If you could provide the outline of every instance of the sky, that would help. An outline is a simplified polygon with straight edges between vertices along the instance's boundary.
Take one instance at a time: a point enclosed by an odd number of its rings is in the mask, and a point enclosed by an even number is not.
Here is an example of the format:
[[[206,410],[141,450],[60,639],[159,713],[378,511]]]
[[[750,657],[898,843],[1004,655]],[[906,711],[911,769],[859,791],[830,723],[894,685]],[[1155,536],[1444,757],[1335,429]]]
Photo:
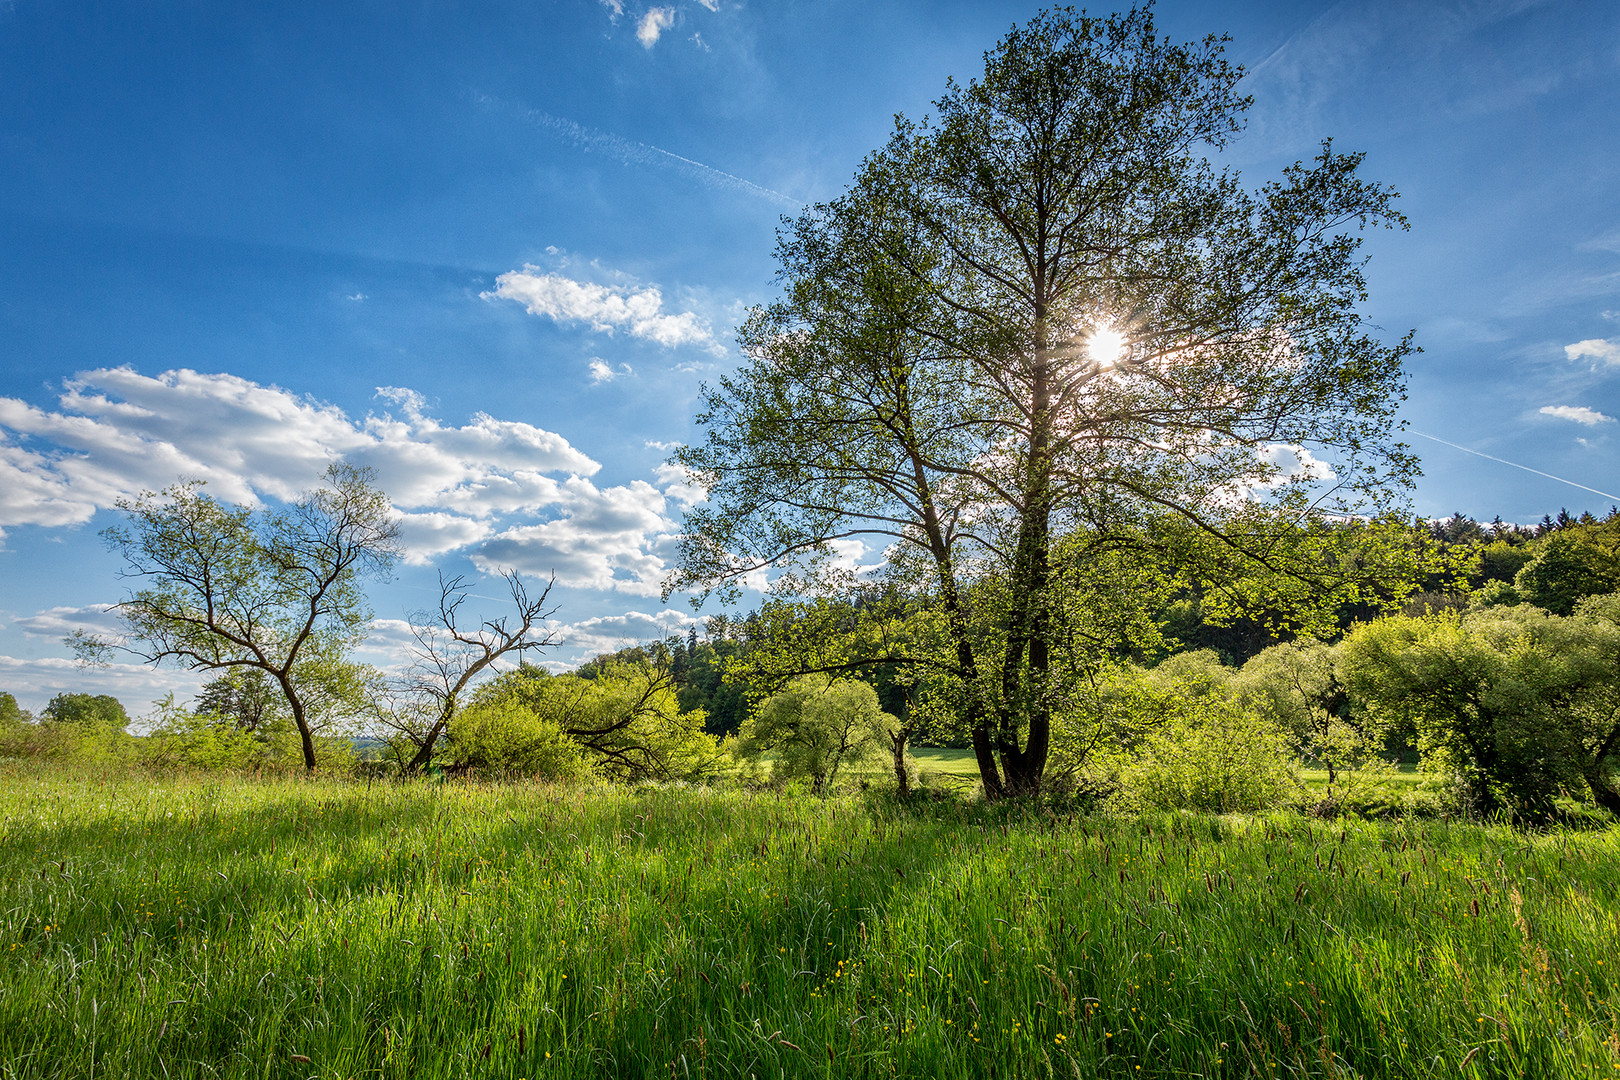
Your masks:
[[[468,575],[484,613],[499,614],[498,567],[556,579],[553,667],[694,625],[690,604],[659,599],[691,490],[666,458],[695,428],[699,388],[739,363],[733,332],[749,306],[773,299],[773,239],[784,215],[837,195],[901,114],[922,117],[950,79],[971,80],[1000,35],[1035,12],[1033,4],[818,0],[510,0],[349,3],[0,0],[0,686],[34,709],[62,690],[117,694],[135,714],[170,689],[185,699],[197,682],[185,672],[77,667],[60,639],[73,628],[104,629],[129,585],[101,537],[119,498],[199,477],[218,498],[269,507],[310,487],[334,459],[370,466],[403,518],[407,555],[392,579],[369,587],[378,622],[369,657],[396,662],[405,618],[437,599],[436,573]],[[1245,132],[1220,158],[1255,188],[1332,137],[1336,148],[1365,151],[1364,175],[1397,188],[1410,230],[1369,234],[1367,317],[1387,340],[1417,331],[1402,419],[1425,472],[1410,496],[1414,513],[1532,522],[1561,508],[1607,513],[1620,485],[1620,6],[1605,0],[1363,0],[1275,2],[1167,1],[1156,7],[1161,32],[1182,41],[1226,33],[1254,103]]]

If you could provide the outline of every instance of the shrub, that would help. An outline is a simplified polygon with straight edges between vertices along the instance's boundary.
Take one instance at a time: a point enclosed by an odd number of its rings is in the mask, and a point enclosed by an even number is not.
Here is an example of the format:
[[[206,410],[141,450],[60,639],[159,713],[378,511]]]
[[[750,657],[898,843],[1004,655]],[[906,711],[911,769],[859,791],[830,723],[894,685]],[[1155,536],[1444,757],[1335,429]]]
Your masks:
[[[1276,724],[1224,697],[1174,689],[1157,693],[1162,722],[1144,736],[1119,774],[1122,801],[1141,807],[1221,813],[1257,811],[1280,805],[1300,790],[1285,732]]]
[[[498,775],[520,776],[549,781],[577,781],[590,775],[579,746],[564,732],[554,718],[542,714],[511,695],[475,702],[455,716],[448,728],[454,764]]]

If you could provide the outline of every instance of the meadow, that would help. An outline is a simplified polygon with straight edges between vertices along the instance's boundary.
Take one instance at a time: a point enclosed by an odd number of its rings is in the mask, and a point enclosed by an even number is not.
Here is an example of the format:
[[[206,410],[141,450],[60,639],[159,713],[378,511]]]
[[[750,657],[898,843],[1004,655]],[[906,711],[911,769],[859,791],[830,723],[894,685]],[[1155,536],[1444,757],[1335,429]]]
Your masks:
[[[1289,815],[1069,817],[948,800],[901,806],[881,798],[790,799],[735,790],[557,788],[517,785],[102,776],[0,766],[0,1072],[5,1077],[954,1077],[1620,1077],[1620,830],[1537,832],[1440,821],[1327,822]]]

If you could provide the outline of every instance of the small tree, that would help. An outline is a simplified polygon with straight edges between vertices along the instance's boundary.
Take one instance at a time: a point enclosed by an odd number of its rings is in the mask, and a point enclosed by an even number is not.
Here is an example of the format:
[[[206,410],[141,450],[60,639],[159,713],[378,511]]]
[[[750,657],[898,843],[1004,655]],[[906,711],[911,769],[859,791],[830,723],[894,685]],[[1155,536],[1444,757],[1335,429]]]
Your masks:
[[[262,668],[235,669],[207,682],[195,700],[195,712],[228,722],[241,731],[252,734],[264,728],[273,720],[278,705],[283,704],[279,689]]]
[[[795,680],[788,688],[772,696],[744,723],[737,740],[737,755],[756,762],[767,753],[774,754],[773,774],[781,778],[808,778],[817,794],[830,794],[841,764],[867,759],[889,744],[891,732],[899,722],[879,707],[875,690],[869,684],[853,679],[834,679],[814,673]]]
[[[1361,781],[1376,777],[1384,770],[1380,754],[1386,732],[1373,713],[1352,718],[1349,697],[1337,671],[1335,649],[1312,638],[1271,646],[1249,660],[1234,681],[1235,696],[1288,732],[1295,755],[1327,771],[1327,790],[1324,808],[1331,808]]]
[[[259,668],[275,681],[287,703],[300,738],[306,770],[316,771],[315,730],[350,707],[363,682],[345,655],[363,636],[371,615],[359,585],[363,576],[387,574],[399,552],[399,527],[370,470],[336,462],[327,469],[323,484],[283,509],[258,511],[214,500],[196,480],[117,502],[127,521],[102,535],[129,563],[125,574],[144,585],[116,606],[128,636],[117,644],[81,634],[68,639],[83,659],[102,662],[117,647],[155,665],[172,664],[203,672]]]
[[[84,693],[59,693],[48,702],[43,711],[43,717],[47,722],[72,725],[90,731],[122,732],[128,727],[129,717],[122,703],[116,698],[109,695],[92,695]]]

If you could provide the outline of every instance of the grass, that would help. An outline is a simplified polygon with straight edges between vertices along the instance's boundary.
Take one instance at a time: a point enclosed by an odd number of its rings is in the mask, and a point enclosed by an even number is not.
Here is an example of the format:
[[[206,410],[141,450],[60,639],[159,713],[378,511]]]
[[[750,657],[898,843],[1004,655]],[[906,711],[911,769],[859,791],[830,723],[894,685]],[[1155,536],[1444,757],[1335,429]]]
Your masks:
[[[1054,819],[947,802],[922,809],[696,790],[600,791],[497,786],[92,777],[12,771],[0,775],[0,1076],[147,1077],[847,1077],[1619,1077],[1620,830],[1527,834],[1500,827],[1439,823],[1322,823],[1289,816]]]

